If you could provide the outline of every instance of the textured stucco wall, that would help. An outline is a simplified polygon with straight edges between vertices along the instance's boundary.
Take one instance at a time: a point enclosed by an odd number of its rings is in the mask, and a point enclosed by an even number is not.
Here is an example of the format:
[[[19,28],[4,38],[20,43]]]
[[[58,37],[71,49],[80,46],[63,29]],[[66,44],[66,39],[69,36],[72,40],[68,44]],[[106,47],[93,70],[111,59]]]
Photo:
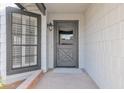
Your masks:
[[[5,9],[7,5],[5,4],[0,4],[0,19],[1,17],[0,22],[0,73],[3,80],[7,79],[6,78],[6,10]]]
[[[86,23],[85,24],[85,66],[84,66],[86,70],[90,75],[96,82],[99,86],[101,88],[124,88],[124,11],[124,4],[93,4],[86,10],[85,15],[85,19]]]

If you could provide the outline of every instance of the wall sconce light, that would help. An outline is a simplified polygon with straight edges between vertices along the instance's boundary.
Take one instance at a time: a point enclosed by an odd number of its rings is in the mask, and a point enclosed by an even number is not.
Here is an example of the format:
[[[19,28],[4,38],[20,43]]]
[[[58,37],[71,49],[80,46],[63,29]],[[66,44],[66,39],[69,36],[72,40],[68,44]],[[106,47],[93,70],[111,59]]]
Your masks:
[[[50,22],[51,23],[47,24],[48,29],[51,31],[53,30],[54,25]]]

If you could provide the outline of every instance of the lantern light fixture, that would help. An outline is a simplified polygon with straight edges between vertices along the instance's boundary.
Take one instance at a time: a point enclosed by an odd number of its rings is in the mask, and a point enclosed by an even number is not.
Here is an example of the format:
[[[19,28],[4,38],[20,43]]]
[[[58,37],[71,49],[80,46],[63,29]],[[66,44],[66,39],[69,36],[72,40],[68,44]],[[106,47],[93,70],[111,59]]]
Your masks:
[[[54,25],[50,22],[51,23],[47,24],[48,29],[51,31],[53,30]]]

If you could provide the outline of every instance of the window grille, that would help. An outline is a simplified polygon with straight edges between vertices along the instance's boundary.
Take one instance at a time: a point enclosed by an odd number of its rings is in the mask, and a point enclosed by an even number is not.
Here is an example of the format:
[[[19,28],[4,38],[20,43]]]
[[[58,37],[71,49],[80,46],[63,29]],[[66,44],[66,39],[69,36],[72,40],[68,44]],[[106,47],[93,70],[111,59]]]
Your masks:
[[[12,8],[8,7],[10,8],[7,8],[8,27],[7,29],[9,30],[7,36],[11,38],[8,38],[7,41],[8,41],[7,43],[11,46],[7,48],[9,52],[8,51],[8,55],[9,61],[7,58],[8,66],[8,74],[11,74],[24,72],[29,71],[40,68],[40,49],[41,44],[39,43],[41,42],[40,37],[41,36],[40,33],[41,33],[40,29],[41,21],[40,23],[41,18],[40,15],[24,11],[18,9]]]

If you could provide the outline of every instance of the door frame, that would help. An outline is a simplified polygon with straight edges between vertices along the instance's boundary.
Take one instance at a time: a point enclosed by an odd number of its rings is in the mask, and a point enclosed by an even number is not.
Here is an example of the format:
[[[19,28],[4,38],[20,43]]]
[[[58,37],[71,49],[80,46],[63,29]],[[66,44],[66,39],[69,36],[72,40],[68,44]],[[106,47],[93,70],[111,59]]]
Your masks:
[[[77,66],[73,68],[78,68],[79,66],[79,38],[78,37],[79,31],[78,26],[79,28],[79,20],[53,20],[54,26],[54,31],[53,29],[54,33],[53,35],[54,39],[53,41],[54,43],[54,49],[53,47],[54,51],[53,49],[54,53],[54,68],[63,68],[61,67],[57,67],[57,42],[56,44],[57,36],[57,23],[62,22],[73,22],[75,24],[76,32],[76,51],[77,49],[76,55],[75,55],[77,59],[76,65]],[[64,65],[64,69],[66,67],[67,68],[71,68],[73,67],[65,66]]]

